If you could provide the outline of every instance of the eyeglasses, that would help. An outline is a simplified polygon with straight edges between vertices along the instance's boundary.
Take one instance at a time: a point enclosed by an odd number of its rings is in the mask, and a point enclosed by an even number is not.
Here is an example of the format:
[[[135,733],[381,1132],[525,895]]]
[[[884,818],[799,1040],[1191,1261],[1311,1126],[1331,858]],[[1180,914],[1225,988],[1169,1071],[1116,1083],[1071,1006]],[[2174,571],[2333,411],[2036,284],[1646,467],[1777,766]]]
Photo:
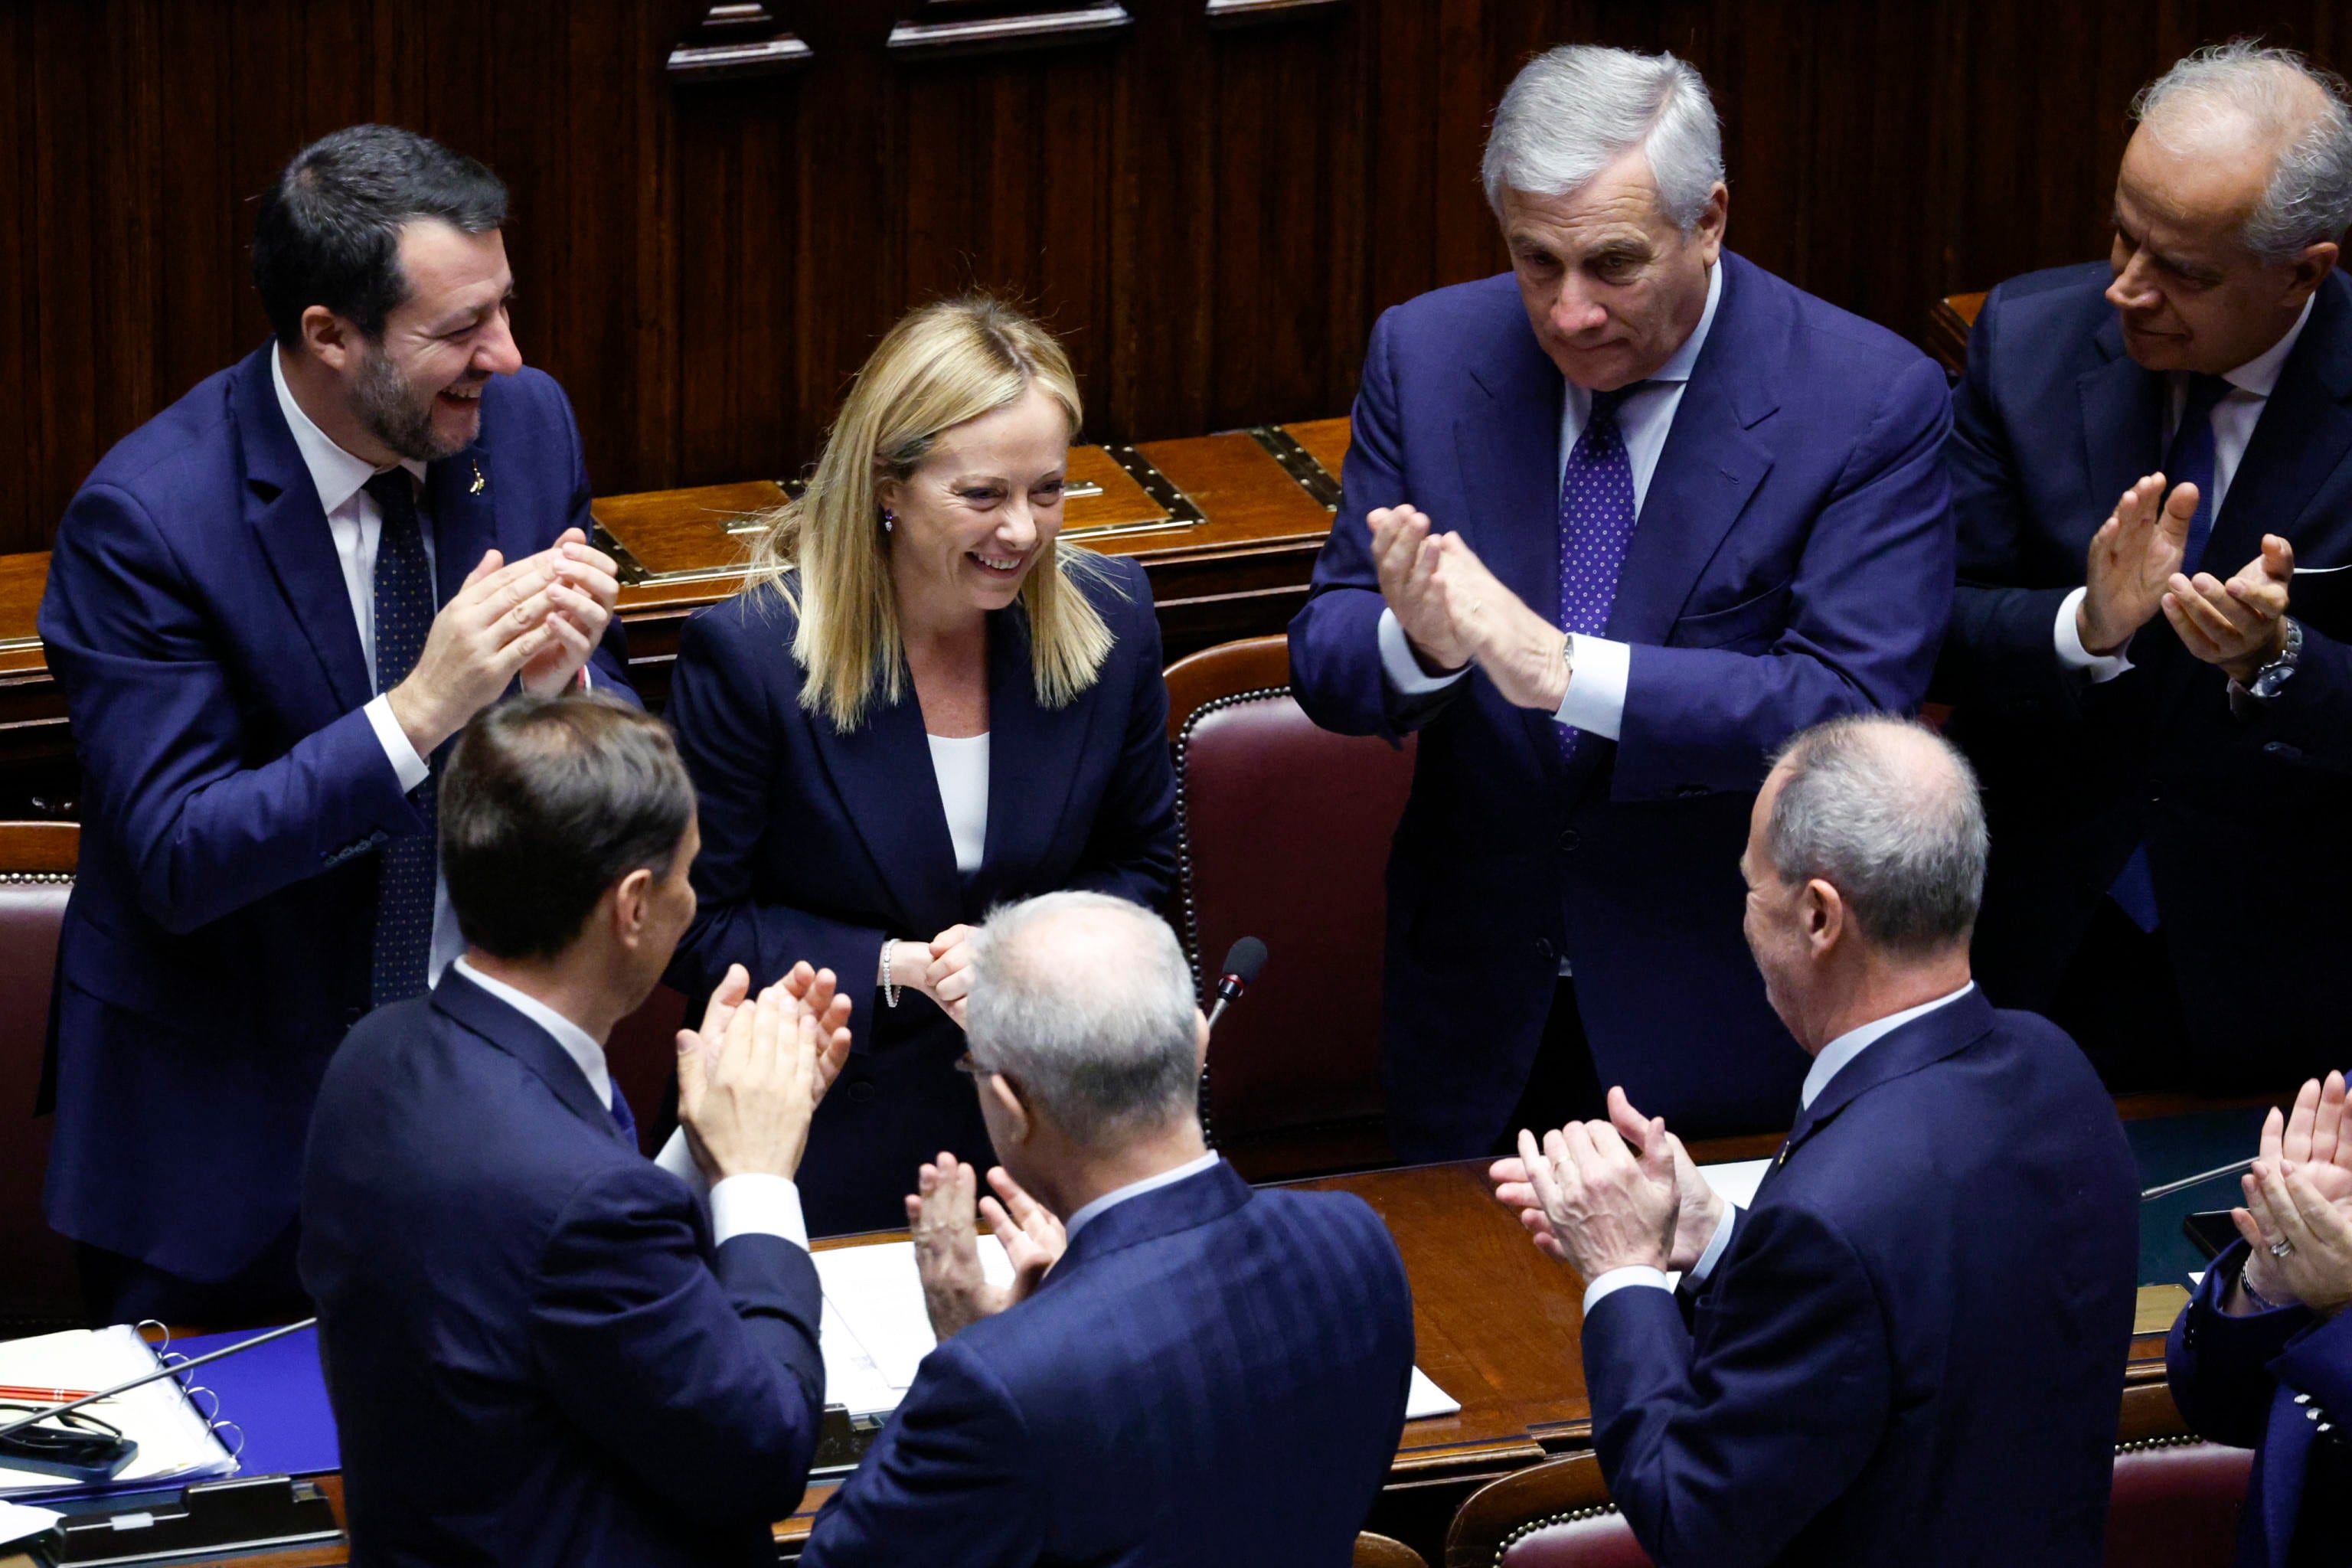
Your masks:
[[[996,1071],[978,1062],[971,1052],[965,1051],[951,1064],[958,1072],[975,1078],[982,1076],[999,1076]]]
[[[17,1468],[87,1480],[110,1479],[122,1469],[137,1453],[137,1446],[123,1437],[119,1428],[83,1411],[59,1412],[42,1424],[21,1428],[0,1439],[0,1463]],[[37,1406],[0,1403],[0,1425],[37,1412]]]

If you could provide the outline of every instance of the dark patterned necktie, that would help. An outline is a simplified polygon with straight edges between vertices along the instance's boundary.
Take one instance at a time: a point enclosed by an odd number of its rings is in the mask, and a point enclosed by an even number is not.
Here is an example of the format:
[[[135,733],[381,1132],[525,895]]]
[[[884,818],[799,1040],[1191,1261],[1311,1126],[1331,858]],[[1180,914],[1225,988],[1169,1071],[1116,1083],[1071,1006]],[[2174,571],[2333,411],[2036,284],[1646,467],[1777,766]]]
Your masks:
[[[1621,404],[1643,383],[1592,395],[1590,416],[1563,468],[1559,505],[1559,626],[1570,635],[1605,635],[1636,513],[1631,463],[1616,418]],[[1563,761],[1574,758],[1582,733],[1572,726],[1557,726]]]
[[[397,467],[372,478],[364,488],[381,510],[382,526],[373,574],[375,668],[377,692],[390,691],[413,670],[424,649],[436,610],[432,574],[422,542],[421,522],[412,478],[404,468]],[[429,776],[408,795],[425,821],[424,833],[393,839],[381,849],[380,891],[373,948],[373,1004],[378,1006],[425,992],[432,942],[437,872],[436,777]]]
[[[633,1148],[637,1147],[636,1124],[631,1109],[616,1079],[610,1079],[608,1075],[612,1100],[610,1111],[614,1125],[624,1142]]]
[[[2181,570],[2190,575],[2200,571],[2212,531],[2217,457],[2211,414],[2231,385],[2220,376],[2199,374],[2191,375],[2182,416],[2165,458],[2164,477],[2168,487],[2189,482],[2197,486],[2199,498],[2186,540]],[[2140,931],[2153,934],[2161,921],[2146,845],[2137,846],[2110,889],[2110,897]]]

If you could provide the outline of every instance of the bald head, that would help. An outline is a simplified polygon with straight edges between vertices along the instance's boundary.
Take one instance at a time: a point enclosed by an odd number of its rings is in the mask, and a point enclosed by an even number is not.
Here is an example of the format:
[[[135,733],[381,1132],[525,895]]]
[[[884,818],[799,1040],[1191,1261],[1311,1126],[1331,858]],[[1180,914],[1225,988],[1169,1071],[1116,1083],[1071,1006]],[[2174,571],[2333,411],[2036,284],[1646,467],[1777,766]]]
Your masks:
[[[1780,752],[1759,799],[1757,849],[1782,884],[1800,885],[1819,879],[1835,889],[1866,942],[1891,954],[1925,955],[1967,943],[1982,893],[1988,837],[1974,773],[1955,747],[1922,724],[1882,714],[1835,720],[1799,733]]]
[[[1167,922],[1136,904],[1094,893],[1063,891],[1006,906],[992,913],[972,941],[972,988],[967,1009],[967,1041],[981,1067],[1015,1080],[1033,1102],[1072,1142],[1099,1150],[1197,1113],[1198,1014],[1190,966]]]

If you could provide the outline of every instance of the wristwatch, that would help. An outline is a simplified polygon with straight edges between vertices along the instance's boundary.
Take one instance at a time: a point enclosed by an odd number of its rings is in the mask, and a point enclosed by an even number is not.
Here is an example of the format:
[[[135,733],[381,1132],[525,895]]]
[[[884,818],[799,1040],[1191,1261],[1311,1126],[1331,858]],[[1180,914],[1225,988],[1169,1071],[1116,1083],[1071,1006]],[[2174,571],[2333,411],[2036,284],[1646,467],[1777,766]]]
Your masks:
[[[2252,697],[2263,700],[2273,699],[2282,691],[2296,669],[2304,640],[2303,630],[2299,623],[2290,616],[2284,619],[2285,637],[2279,656],[2274,661],[2261,668],[2245,688]]]

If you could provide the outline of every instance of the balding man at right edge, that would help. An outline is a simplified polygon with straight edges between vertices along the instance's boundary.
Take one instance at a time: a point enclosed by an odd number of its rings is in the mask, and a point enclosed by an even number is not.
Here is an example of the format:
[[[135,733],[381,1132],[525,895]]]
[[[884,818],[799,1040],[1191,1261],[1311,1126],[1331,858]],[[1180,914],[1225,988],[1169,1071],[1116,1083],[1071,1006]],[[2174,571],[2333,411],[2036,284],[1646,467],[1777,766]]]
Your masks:
[[[2352,297],[2337,253],[2352,215],[2352,120],[2343,81],[2285,50],[2234,42],[2184,58],[2142,92],[2115,186],[2111,258],[2013,279],[1991,291],[1973,329],[1949,447],[1960,581],[1934,692],[1956,710],[1949,730],[1983,774],[1996,845],[1974,962],[1997,1003],[2046,1013],[2076,1037],[2114,1090],[2274,1091],[2344,1066],[2340,967],[2352,931],[2343,869],[2352,859]]]
[[[1658,1568],[2033,1563],[2038,1568],[2096,1568],[2101,1560],[2116,1424],[2134,1310],[2138,1224],[2135,1164],[2111,1102],[2074,1044],[2042,1017],[1994,1009],[1970,978],[1969,949],[1988,844],[1979,789],[1949,742],[1909,721],[1874,716],[1836,720],[1799,733],[1780,753],[1756,800],[1744,856],[1746,936],[1773,1006],[1811,1059],[1790,1133],[1746,1212],[1717,1198],[1674,1137],[1611,1091],[1611,1119],[1520,1137],[1521,1157],[1497,1163],[1494,1180],[1544,1250],[1586,1279],[1581,1349],[1597,1449],[1613,1500]]]

